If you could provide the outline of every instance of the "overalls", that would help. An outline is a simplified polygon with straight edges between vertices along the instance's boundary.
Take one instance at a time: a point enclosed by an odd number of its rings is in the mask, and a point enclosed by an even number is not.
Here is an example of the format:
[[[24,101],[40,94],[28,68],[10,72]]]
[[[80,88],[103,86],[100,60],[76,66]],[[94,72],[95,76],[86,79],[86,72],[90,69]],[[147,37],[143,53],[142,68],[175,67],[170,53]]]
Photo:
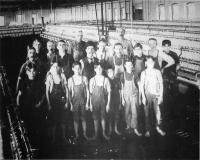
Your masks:
[[[50,103],[52,107],[52,108],[49,114],[49,121],[55,125],[55,124],[60,123],[64,123],[66,119],[65,118],[65,110],[64,106],[66,102],[66,95],[64,89],[64,85],[63,87],[62,82],[58,83],[60,84],[55,84],[54,82],[52,90],[50,94]]]
[[[144,57],[139,57],[135,56],[135,60],[134,64],[135,62],[134,69],[135,73],[139,78],[141,74],[141,73],[145,68],[145,66]]]
[[[121,64],[117,64],[116,61],[116,56],[113,57],[114,66],[115,70],[114,68],[114,73],[115,77],[120,78],[120,76],[123,72],[124,74],[124,59],[125,58],[121,57],[122,59],[122,63]]]
[[[124,72],[124,86],[123,90],[124,92],[125,108],[125,117],[127,126],[135,129],[137,128],[137,113],[138,97],[138,89],[136,87],[134,79],[134,75],[132,79],[133,80],[128,80],[127,81],[126,76]]]
[[[151,126],[153,123],[155,119],[155,115],[156,117],[156,126],[158,126],[160,124],[161,120],[161,116],[160,109],[158,103],[158,95],[149,90],[149,86],[152,85],[148,80],[146,80],[147,79],[146,76],[146,72],[145,70],[145,92],[147,103],[145,107],[144,106],[145,116],[145,127],[146,131],[150,131],[151,127]],[[159,86],[155,87],[158,88],[158,87]]]
[[[75,85],[74,78],[72,77],[73,86],[72,89],[72,101],[74,116],[74,120],[77,121],[80,119],[78,118],[81,117],[81,120],[85,120],[85,113],[86,97],[86,92],[85,85],[83,80],[83,76],[82,79],[82,83],[78,85]],[[82,115],[80,116],[79,116],[79,112]]]
[[[108,113],[109,117],[107,117],[113,121],[114,120],[118,120],[119,118],[119,106],[122,104],[120,104],[121,102],[120,97],[121,99],[120,94],[119,92],[121,88],[120,85],[120,80],[116,78],[112,80],[110,78],[111,89],[111,93],[110,108],[109,115]]]
[[[106,106],[107,100],[106,96],[107,96],[104,86],[105,78],[104,76],[103,84],[100,86],[96,85],[96,81],[94,76],[94,79],[93,90],[91,96],[91,101],[93,108],[93,118],[94,120],[98,120],[99,118],[104,119],[105,119],[106,113]]]

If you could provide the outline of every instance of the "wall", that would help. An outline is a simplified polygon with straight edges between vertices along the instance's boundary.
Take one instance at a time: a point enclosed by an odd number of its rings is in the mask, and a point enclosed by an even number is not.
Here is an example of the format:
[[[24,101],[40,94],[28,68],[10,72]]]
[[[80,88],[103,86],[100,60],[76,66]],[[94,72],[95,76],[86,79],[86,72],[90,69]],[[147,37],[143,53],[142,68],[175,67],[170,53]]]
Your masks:
[[[120,4],[118,0],[114,0],[113,3],[113,16],[114,20],[119,21],[120,19],[125,20],[131,20],[132,16],[130,15],[136,11],[132,9],[131,3],[135,7],[133,8],[143,10],[143,21],[155,21],[159,20],[164,21],[200,21],[200,0],[120,0]],[[5,15],[5,25],[7,25],[13,21],[19,24],[27,23],[31,24],[33,16],[36,24],[41,23],[41,16],[45,17],[44,20],[46,24],[46,22],[55,23],[62,23],[72,21],[85,21],[96,20],[95,4],[93,3],[91,4],[86,4],[82,6],[75,6],[70,8],[68,7],[51,8],[51,4],[47,4],[45,10],[44,8],[32,9],[20,10],[16,12],[8,12],[0,13],[0,15]],[[103,12],[104,16],[104,20],[106,19],[110,21],[112,20],[112,13],[111,2],[103,2],[104,11]],[[101,20],[101,3],[96,3],[97,13],[98,20]],[[120,16],[120,6],[121,8],[121,19]]]

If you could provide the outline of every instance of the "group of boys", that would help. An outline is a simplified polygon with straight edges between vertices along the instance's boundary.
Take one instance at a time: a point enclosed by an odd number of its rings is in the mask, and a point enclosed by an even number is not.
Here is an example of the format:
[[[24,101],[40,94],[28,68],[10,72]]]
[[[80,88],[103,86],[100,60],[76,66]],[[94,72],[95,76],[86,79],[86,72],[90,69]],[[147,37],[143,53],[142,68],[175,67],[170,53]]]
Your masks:
[[[33,47],[28,47],[27,61],[22,65],[18,79],[17,86],[17,104],[21,107],[22,117],[30,130],[37,130],[38,125],[42,125],[40,117],[44,117],[41,111],[42,105],[46,104],[48,110],[45,115],[50,122],[50,135],[55,142],[55,131],[57,124],[61,125],[63,139],[65,140],[66,114],[63,113],[69,108],[73,114],[75,136],[75,140],[79,139],[79,121],[82,121],[83,135],[86,140],[92,140],[98,138],[99,128],[99,121],[101,122],[102,130],[102,134],[105,139],[109,140],[113,130],[118,135],[122,134],[119,130],[120,111],[124,107],[124,112],[126,124],[126,132],[133,133],[140,137],[142,134],[138,129],[138,108],[143,106],[145,115],[145,136],[150,136],[151,132],[151,125],[154,119],[156,120],[155,126],[156,130],[160,135],[164,136],[165,132],[161,128],[161,113],[159,105],[163,102],[163,75],[171,76],[176,80],[176,70],[179,62],[177,54],[168,49],[172,43],[168,40],[162,41],[163,50],[158,49],[157,44],[157,40],[153,38],[149,38],[149,49],[145,52],[141,43],[136,43],[133,47],[131,42],[124,38],[125,30],[119,28],[119,41],[109,48],[108,43],[105,39],[101,39],[98,43],[97,47],[97,51],[95,51],[96,46],[90,40],[86,43],[82,40],[83,36],[82,30],[78,32],[77,40],[67,47],[67,43],[63,40],[57,41],[57,53],[54,42],[50,41],[47,42],[47,54],[40,53],[41,48],[41,44],[37,39],[33,43]],[[90,137],[87,136],[87,111],[92,112],[92,117],[94,121],[94,136]],[[106,123],[109,123],[109,132],[106,131]]]

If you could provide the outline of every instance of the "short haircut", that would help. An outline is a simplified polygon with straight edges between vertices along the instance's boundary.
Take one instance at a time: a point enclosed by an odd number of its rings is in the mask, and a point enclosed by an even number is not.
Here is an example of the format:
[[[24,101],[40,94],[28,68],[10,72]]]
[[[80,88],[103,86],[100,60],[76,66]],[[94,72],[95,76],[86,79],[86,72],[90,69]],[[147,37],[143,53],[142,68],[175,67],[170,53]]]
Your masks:
[[[89,40],[86,44],[86,48],[90,46],[94,47],[95,48],[94,42],[90,41]]]
[[[81,63],[79,61],[75,61],[72,66],[72,68],[73,68],[78,65],[81,69]]]
[[[94,69],[96,69],[99,65],[103,70],[103,65],[101,63],[97,62],[94,64]]]
[[[54,41],[50,40],[46,43],[48,44],[49,43],[53,43],[54,45]]]
[[[162,46],[165,46],[167,44],[169,46],[171,46],[171,41],[169,40],[163,40],[162,42]]]
[[[143,47],[140,43],[136,43],[133,48],[135,48],[133,49],[140,47],[138,48],[143,49]]]
[[[101,38],[103,39],[100,39],[98,43],[103,42],[107,44],[107,42],[105,38]]]
[[[25,69],[26,71],[29,70],[34,69],[32,70],[36,71],[36,64],[32,63],[33,62],[28,62]]]
[[[114,49],[116,46],[121,46],[122,48],[122,44],[118,42],[119,43],[115,43],[114,45]]]
[[[33,42],[33,46],[36,42],[39,42],[41,45],[41,42],[37,39],[36,38]]]
[[[129,62],[133,63],[132,62],[130,58],[128,58],[126,59],[124,64],[128,63]]]
[[[152,56],[148,55],[147,57],[146,55],[145,61],[149,60],[147,59],[152,59],[153,61],[154,62],[155,62],[154,58]]]
[[[112,70],[114,73],[114,69],[111,67],[109,67],[106,71],[107,74],[109,70]]]
[[[63,40],[59,40],[57,43],[57,44],[60,43],[65,43],[65,41]]]
[[[149,38],[148,42],[149,41],[151,41],[152,40],[157,42],[157,39],[155,38]]]
[[[28,52],[30,50],[34,50],[35,53],[36,51],[34,47],[28,47]]]

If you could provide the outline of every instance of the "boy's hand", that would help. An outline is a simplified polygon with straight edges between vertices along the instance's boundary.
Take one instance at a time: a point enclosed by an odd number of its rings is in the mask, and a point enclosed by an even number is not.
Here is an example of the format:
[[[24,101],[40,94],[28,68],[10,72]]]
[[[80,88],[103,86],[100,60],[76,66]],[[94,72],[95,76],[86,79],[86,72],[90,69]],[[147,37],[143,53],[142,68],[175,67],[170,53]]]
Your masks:
[[[107,113],[110,109],[110,105],[108,103],[106,106],[106,111]]]
[[[69,102],[65,103],[65,109],[69,108],[68,107],[68,103]]]
[[[158,105],[159,105],[163,102],[163,98],[161,97],[159,97],[158,100]]]
[[[125,101],[123,97],[122,99],[122,105],[124,106],[125,105]]]
[[[48,105],[48,110],[49,112],[52,108],[52,106],[50,105]]]
[[[144,98],[146,97],[142,98],[142,101],[143,105],[146,105],[146,98]]]
[[[93,107],[91,103],[90,104],[90,108],[89,106],[91,113],[93,111]]]
[[[41,104],[40,102],[36,104],[35,107],[38,108],[42,105]]]
[[[73,106],[71,102],[70,104],[70,111],[74,112],[73,111]]]
[[[89,110],[89,105],[90,104],[86,103],[86,110]]]

